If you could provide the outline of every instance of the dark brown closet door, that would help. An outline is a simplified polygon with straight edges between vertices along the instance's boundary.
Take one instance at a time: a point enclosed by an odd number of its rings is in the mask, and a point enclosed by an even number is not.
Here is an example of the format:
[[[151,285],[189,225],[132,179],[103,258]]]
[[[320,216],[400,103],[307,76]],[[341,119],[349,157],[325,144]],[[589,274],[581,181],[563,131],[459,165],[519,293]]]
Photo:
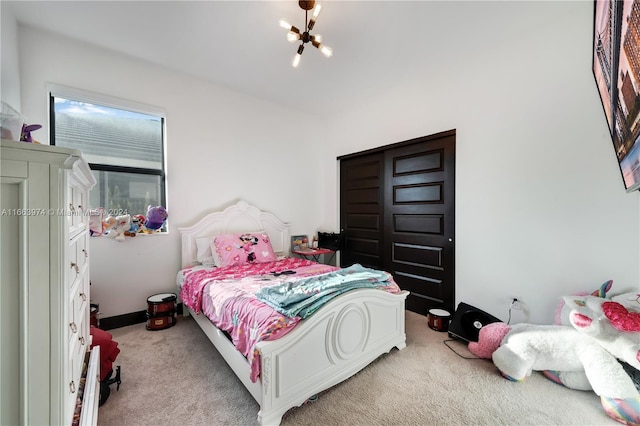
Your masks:
[[[367,267],[378,269],[383,269],[383,215],[384,211],[383,200],[382,178],[384,155],[382,151],[349,159],[342,160],[340,164],[341,178],[341,189],[340,196],[341,216],[340,220],[343,236],[343,248],[340,253],[342,268],[357,263]]]
[[[430,307],[439,307],[447,309],[453,313],[454,295],[455,169],[455,135],[446,133],[419,139],[409,145],[385,150],[384,233],[384,269],[392,273],[399,286],[411,292],[406,304],[408,309],[425,315]]]
[[[411,292],[406,304],[408,309],[425,315],[431,307],[444,308],[454,313],[455,279],[454,273],[455,255],[455,130],[436,134],[340,157],[340,221],[345,244],[340,253],[343,268],[354,263],[391,272],[400,287]]]

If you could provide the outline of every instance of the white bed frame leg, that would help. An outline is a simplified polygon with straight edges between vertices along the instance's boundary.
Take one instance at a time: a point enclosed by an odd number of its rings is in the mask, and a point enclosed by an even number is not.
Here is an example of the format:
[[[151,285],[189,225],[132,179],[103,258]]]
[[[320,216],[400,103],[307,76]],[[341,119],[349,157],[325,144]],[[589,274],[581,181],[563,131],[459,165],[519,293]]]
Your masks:
[[[262,426],[278,426],[281,422],[282,418],[282,414],[278,415],[274,413],[268,416],[264,416],[262,415],[262,411],[261,409],[258,413],[258,423]]]

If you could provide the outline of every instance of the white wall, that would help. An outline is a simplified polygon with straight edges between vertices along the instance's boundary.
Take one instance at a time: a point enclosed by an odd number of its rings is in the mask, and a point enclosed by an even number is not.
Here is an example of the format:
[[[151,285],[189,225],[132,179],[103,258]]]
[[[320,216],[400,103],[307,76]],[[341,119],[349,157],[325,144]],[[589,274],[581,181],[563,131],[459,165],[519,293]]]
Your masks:
[[[20,82],[17,35],[17,24],[14,15],[0,4],[0,14],[2,35],[0,43],[0,62],[1,66],[0,81],[0,98],[11,106],[17,111],[21,111]]]
[[[424,68],[411,70],[384,93],[372,86],[372,99],[364,100],[361,108],[330,117],[330,129],[301,144],[297,137],[313,118],[127,57],[28,28],[19,28],[20,57],[22,109],[32,122],[47,123],[46,82],[52,82],[154,105],[167,110],[170,235],[133,238],[121,243],[106,239],[92,239],[92,297],[107,317],[146,309],[146,298],[153,293],[173,291],[180,247],[176,227],[193,223],[206,210],[218,209],[241,197],[293,223],[292,233],[312,233],[318,228],[333,229],[338,227],[337,156],[451,129],[457,129],[456,212],[456,300],[468,302],[506,320],[506,305],[512,296],[522,300],[526,311],[514,312],[514,321],[550,323],[558,296],[594,287],[611,278],[617,292],[640,289],[640,193],[625,194],[590,69],[592,2],[576,2],[559,14],[553,2],[533,2],[538,9],[524,9],[521,15],[508,16],[516,30],[507,34],[459,34],[458,47],[443,58],[425,57]],[[291,178],[290,166],[303,164],[310,174],[303,180]],[[465,28],[469,14],[454,16],[460,28]],[[440,78],[433,78],[433,68],[442,69]],[[45,127],[37,135],[42,140],[49,132]]]
[[[575,2],[559,8],[556,2],[533,2],[519,13],[504,18],[513,20],[513,27],[524,31],[495,39],[476,32],[472,37],[485,41],[483,49],[463,52],[441,72],[440,78],[424,79],[418,69],[413,78],[404,78],[395,88],[366,101],[360,110],[334,117],[333,132],[326,140],[336,142],[325,160],[328,178],[333,180],[326,193],[327,203],[335,203],[336,156],[451,129],[457,130],[456,190],[456,302],[464,301],[485,310],[506,321],[508,317],[508,303],[514,296],[524,303],[524,311],[512,312],[515,322],[550,323],[559,295],[595,289],[605,280],[614,279],[614,292],[640,290],[639,193],[625,193],[590,66],[593,3]],[[430,77],[440,58],[428,57],[425,61]],[[533,32],[525,30],[539,18],[545,23]],[[333,204],[326,211],[327,218],[335,218]]]
[[[50,82],[109,95],[163,108],[167,115],[167,163],[169,235],[137,236],[120,243],[107,238],[92,238],[91,243],[91,261],[92,301],[99,304],[103,318],[147,309],[146,298],[155,293],[175,291],[175,277],[180,265],[180,242],[177,227],[190,225],[202,216],[205,210],[216,210],[242,198],[292,223],[292,234],[310,234],[316,232],[321,216],[318,198],[310,195],[319,192],[321,181],[314,179],[300,179],[300,174],[317,175],[319,165],[313,162],[315,142],[313,134],[305,131],[312,125],[311,117],[246,96],[118,54],[30,28],[19,27],[19,50],[31,52],[21,57],[23,110],[37,123],[47,124],[47,100],[46,83]],[[48,129],[46,125],[38,133],[38,139],[47,144]],[[301,133],[308,136],[300,141]]]

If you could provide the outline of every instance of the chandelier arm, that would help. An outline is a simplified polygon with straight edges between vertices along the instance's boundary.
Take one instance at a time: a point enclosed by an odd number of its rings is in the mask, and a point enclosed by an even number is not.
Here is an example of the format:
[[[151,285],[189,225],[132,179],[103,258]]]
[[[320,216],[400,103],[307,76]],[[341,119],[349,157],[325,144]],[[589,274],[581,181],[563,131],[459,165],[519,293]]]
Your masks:
[[[310,21],[307,12],[315,6],[315,1],[299,1],[299,6],[305,10],[305,22],[304,31],[302,32],[296,27],[281,20],[280,26],[289,27],[288,40],[292,42],[296,41],[296,38],[301,41],[292,62],[293,67],[297,67],[300,63],[300,59],[306,43],[310,42],[314,47],[318,49],[327,57],[332,56],[332,49],[322,43],[322,39],[320,35],[311,35],[310,33],[320,12],[320,4],[315,9]]]

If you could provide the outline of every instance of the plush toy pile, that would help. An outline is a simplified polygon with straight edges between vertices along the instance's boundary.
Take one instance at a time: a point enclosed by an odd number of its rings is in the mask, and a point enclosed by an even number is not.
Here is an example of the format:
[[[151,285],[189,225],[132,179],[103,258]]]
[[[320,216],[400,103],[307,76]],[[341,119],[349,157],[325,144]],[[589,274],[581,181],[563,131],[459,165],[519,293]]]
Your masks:
[[[137,233],[152,233],[159,232],[165,224],[168,216],[166,209],[161,206],[148,206],[147,216],[126,214],[117,216],[107,215],[104,208],[91,209],[89,217],[89,227],[91,236],[98,236],[105,235],[120,242],[124,241],[126,237],[135,237]]]
[[[502,323],[488,324],[480,330],[478,342],[469,342],[469,350],[480,358],[491,358],[501,374],[510,380],[522,381],[534,371],[541,371],[547,378],[570,388],[580,390],[592,390],[599,396],[606,413],[618,422],[629,425],[640,425],[640,394],[633,379],[623,367],[624,363],[636,372],[640,371],[640,293],[629,293],[609,298],[604,297],[613,284],[608,280],[593,294],[570,296],[565,296],[560,310],[560,325],[548,325],[518,324],[512,326]]]

